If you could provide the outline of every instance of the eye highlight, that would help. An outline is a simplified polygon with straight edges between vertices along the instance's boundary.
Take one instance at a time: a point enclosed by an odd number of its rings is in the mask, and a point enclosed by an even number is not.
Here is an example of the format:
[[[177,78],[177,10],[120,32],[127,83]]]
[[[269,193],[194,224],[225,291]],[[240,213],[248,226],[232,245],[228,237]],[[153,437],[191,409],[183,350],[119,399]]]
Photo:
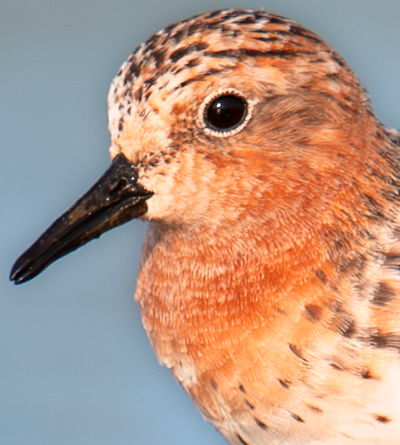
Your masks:
[[[205,99],[199,111],[198,124],[207,134],[219,137],[227,137],[237,133],[244,128],[251,117],[252,105],[245,97],[243,93],[234,89],[224,89],[211,94]]]

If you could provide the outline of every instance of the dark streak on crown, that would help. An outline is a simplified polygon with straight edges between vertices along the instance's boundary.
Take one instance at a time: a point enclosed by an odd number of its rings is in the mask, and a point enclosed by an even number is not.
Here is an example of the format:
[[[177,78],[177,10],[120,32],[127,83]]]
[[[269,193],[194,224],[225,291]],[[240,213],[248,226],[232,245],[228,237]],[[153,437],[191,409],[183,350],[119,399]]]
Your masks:
[[[207,14],[194,16],[172,24],[151,36],[142,44],[138,46],[128,59],[126,68],[117,75],[124,75],[123,82],[125,86],[130,82],[134,85],[134,80],[143,75],[146,67],[146,72],[153,71],[153,76],[157,77],[176,68],[176,63],[185,57],[194,54],[198,54],[182,65],[189,68],[199,65],[203,57],[233,58],[239,59],[243,57],[266,57],[282,59],[308,55],[316,57],[319,51],[331,51],[316,35],[299,25],[283,17],[261,11],[255,11],[231,9],[214,11]],[[193,42],[193,35],[206,36],[210,33],[219,33],[222,40],[226,40],[228,48],[224,50],[208,51],[209,45],[203,39]],[[265,49],[261,48],[257,49],[235,46],[233,40],[245,32],[253,40],[265,45]],[[344,63],[339,56],[335,56],[339,65],[343,67]],[[186,40],[192,36],[192,42],[188,44]],[[161,70],[156,76],[155,70]]]

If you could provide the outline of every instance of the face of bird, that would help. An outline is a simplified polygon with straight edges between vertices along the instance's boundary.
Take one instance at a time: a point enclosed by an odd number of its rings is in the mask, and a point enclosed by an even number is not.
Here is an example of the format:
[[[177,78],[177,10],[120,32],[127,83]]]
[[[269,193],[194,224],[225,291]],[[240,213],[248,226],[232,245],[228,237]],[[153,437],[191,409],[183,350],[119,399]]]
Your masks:
[[[52,262],[112,228],[138,217],[191,232],[222,231],[236,226],[238,235],[255,220],[273,231],[283,227],[287,231],[300,230],[310,217],[317,218],[326,211],[327,204],[347,195],[356,169],[361,183],[369,161],[373,165],[375,153],[363,143],[369,132],[376,130],[366,94],[349,66],[317,36],[289,20],[262,12],[228,10],[197,17],[172,25],[157,33],[140,45],[122,66],[112,84],[108,99],[112,165],[96,184],[43,234],[39,239],[15,264],[11,276],[18,284],[33,278]]]

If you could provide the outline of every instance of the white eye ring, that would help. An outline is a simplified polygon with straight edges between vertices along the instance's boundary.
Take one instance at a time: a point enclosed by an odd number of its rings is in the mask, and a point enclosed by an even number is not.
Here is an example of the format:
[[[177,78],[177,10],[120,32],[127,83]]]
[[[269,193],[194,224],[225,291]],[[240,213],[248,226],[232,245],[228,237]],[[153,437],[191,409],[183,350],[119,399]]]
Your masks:
[[[210,94],[203,101],[199,109],[196,121],[197,126],[204,131],[207,135],[219,137],[229,137],[234,135],[241,131],[247,124],[251,118],[254,106],[257,100],[248,100],[242,92],[233,88],[224,88]],[[206,114],[209,107],[215,99],[224,96],[235,96],[243,101],[246,107],[245,113],[246,113],[242,120],[239,121],[238,125],[234,125],[232,128],[220,129],[213,127],[206,122]]]

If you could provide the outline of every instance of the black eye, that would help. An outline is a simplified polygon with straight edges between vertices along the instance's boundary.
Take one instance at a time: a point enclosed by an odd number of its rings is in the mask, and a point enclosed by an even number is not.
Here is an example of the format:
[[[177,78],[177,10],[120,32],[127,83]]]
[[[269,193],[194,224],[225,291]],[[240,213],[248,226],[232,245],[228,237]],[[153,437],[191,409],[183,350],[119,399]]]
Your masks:
[[[244,120],[247,114],[247,102],[242,98],[233,94],[228,94],[224,95],[221,95],[210,102],[205,111],[205,124],[211,128],[221,131],[229,131],[239,126]]]

